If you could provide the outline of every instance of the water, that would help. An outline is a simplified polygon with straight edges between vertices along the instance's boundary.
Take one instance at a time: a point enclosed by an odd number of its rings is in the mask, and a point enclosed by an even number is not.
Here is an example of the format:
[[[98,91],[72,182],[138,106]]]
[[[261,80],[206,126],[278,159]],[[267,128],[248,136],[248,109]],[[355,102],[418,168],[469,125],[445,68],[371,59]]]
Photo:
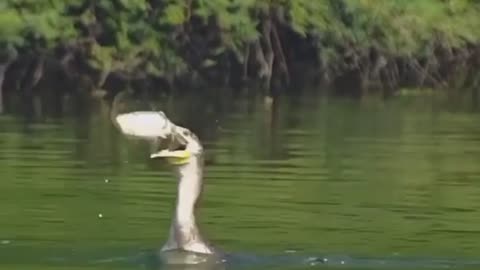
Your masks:
[[[199,222],[204,235],[213,243],[230,254],[228,269],[480,269],[480,129],[478,113],[453,109],[431,102],[400,99],[384,102],[357,102],[311,97],[303,100],[281,100],[272,107],[265,106],[261,100],[244,100],[215,106],[177,101],[169,108],[170,118],[196,131],[207,150],[206,184],[200,210]],[[80,116],[48,117],[27,121],[20,115],[8,114],[0,117],[0,269],[141,269],[154,267],[151,259],[166,237],[175,198],[175,181],[166,164],[148,159],[149,148],[146,144],[126,139],[111,125],[106,108],[94,106],[92,113]]]

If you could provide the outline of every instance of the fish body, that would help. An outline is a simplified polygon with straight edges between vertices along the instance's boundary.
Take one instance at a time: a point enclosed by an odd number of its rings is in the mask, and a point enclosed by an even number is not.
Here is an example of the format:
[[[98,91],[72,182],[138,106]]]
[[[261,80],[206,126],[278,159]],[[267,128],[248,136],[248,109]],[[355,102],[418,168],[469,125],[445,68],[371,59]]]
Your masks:
[[[122,114],[115,117],[116,124],[123,134],[130,136],[135,137],[151,140],[164,139],[171,135],[175,126],[165,115],[162,111],[136,111],[128,113]]]

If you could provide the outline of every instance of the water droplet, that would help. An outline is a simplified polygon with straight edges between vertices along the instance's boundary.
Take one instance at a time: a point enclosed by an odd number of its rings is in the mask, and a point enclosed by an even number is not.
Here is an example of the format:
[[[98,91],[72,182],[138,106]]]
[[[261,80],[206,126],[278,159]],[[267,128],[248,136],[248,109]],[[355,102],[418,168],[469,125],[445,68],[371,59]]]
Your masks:
[[[109,183],[109,179],[105,179],[105,181],[104,179],[105,183]]]
[[[0,242],[2,245],[6,245],[11,243],[11,241],[9,240],[1,240]]]
[[[103,216],[102,212],[101,214],[100,212],[98,215],[99,218],[102,218]]]
[[[344,263],[345,265],[345,261],[341,261],[342,266]]]

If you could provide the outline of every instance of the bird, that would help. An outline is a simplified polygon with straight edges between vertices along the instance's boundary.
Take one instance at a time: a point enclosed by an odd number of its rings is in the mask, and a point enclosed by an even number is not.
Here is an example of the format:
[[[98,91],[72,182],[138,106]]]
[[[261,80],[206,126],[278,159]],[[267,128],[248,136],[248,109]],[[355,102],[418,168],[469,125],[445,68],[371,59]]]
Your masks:
[[[176,205],[171,223],[167,240],[159,251],[162,262],[168,264],[180,264],[219,263],[224,262],[224,253],[207,242],[202,235],[196,221],[196,213],[197,203],[202,192],[203,184],[204,154],[204,149],[197,135],[187,128],[176,125],[169,120],[163,112],[132,112],[119,115],[115,118],[117,127],[127,135],[146,139],[151,141],[157,139],[168,142],[166,149],[162,149],[150,154],[150,159],[164,159],[173,169],[178,181]]]

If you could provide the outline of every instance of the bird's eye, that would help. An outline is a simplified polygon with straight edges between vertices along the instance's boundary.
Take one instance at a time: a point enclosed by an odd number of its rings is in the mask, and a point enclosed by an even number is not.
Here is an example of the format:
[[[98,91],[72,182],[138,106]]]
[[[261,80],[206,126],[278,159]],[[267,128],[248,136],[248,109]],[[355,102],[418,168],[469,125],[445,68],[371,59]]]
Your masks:
[[[187,131],[183,131],[183,135],[185,136],[189,136],[191,134]]]

